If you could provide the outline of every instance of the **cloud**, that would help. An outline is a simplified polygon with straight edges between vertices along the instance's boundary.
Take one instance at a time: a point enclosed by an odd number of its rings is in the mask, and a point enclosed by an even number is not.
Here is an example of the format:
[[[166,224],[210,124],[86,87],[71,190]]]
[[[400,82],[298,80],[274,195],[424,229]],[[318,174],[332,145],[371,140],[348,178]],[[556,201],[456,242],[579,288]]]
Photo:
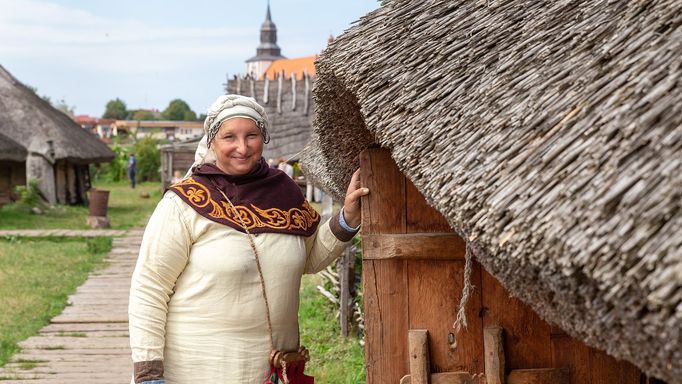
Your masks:
[[[31,0],[0,0],[0,52],[0,56],[7,58],[48,60],[58,65],[97,72],[101,71],[109,75],[119,75],[170,72],[189,67],[198,62],[241,60],[250,55],[253,49],[252,36],[252,31],[230,28],[154,26],[138,20],[123,20],[103,17],[84,11],[45,1]]]

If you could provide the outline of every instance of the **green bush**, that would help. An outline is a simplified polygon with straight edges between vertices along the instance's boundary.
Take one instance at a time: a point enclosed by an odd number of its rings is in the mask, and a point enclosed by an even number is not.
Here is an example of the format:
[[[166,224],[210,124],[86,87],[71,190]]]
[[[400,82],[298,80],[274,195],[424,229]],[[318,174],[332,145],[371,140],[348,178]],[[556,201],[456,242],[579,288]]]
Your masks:
[[[160,181],[160,169],[161,165],[160,152],[158,148],[158,141],[150,136],[146,136],[135,144],[135,153],[137,160],[137,174],[136,179],[139,181]]]
[[[39,179],[31,179],[26,186],[22,185],[16,186],[15,191],[18,197],[16,204],[19,209],[27,211],[37,207],[40,208],[45,208],[45,205],[41,197],[39,189]]]
[[[91,176],[94,181],[115,182],[119,182],[127,177],[126,169],[127,167],[127,156],[128,150],[120,144],[119,137],[115,138],[111,149],[115,154],[115,158],[108,163],[97,166],[91,165],[90,168],[90,172]]]

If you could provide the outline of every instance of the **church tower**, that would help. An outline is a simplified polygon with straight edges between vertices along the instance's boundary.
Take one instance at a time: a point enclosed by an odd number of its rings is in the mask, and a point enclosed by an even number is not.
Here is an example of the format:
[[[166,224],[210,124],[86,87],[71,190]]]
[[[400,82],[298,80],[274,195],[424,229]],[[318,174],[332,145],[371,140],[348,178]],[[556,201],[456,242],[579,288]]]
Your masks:
[[[273,61],[280,59],[285,59],[285,57],[281,55],[281,51],[277,43],[277,29],[274,23],[272,22],[270,9],[268,1],[266,16],[266,18],[261,27],[260,34],[260,43],[257,49],[256,56],[246,60],[246,73],[254,78],[259,79],[264,73]]]

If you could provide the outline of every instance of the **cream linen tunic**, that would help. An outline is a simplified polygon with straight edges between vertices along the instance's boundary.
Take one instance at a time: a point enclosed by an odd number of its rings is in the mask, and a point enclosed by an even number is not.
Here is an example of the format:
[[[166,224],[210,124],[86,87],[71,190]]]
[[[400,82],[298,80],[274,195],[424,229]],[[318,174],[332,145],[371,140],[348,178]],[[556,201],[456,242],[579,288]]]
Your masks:
[[[172,192],[167,192],[156,208],[146,228],[132,281],[129,306],[130,340],[134,362],[163,360],[165,368],[164,378],[168,384],[211,383],[264,383],[269,369],[268,360],[270,349],[265,307],[254,256],[245,234],[202,217]],[[298,347],[298,315],[301,274],[318,272],[340,255],[347,244],[337,239],[326,223],[320,225],[316,233],[309,237],[270,233],[253,235],[261,262],[271,314],[274,342],[277,349],[293,350]]]

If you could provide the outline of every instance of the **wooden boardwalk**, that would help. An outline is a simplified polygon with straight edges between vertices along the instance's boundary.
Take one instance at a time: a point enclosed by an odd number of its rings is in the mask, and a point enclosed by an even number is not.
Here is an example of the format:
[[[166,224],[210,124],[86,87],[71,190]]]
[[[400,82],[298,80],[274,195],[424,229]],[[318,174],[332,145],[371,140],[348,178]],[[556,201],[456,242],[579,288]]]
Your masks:
[[[52,319],[51,323],[40,330],[39,334],[20,343],[22,351],[14,356],[9,363],[0,369],[0,384],[28,383],[75,384],[94,382],[105,384],[110,383],[130,383],[132,371],[128,334],[127,309],[130,279],[141,241],[142,230],[129,230],[124,237],[114,238],[112,251],[107,257],[105,267],[94,271],[87,280],[69,299],[69,304],[61,314]]]

